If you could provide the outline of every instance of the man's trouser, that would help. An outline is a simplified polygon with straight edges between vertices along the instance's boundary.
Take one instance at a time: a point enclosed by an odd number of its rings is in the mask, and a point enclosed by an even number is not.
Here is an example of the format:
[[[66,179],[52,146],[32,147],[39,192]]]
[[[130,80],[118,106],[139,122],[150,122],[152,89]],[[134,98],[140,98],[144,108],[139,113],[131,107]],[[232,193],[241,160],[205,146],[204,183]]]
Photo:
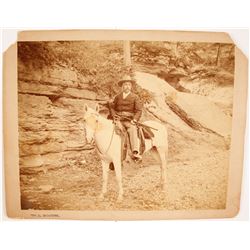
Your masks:
[[[137,129],[136,125],[131,124],[131,122],[127,121],[121,121],[122,125],[126,128],[127,132],[128,132],[131,145],[131,148],[133,152],[136,151],[139,153],[140,151],[139,146],[140,142],[139,141]]]

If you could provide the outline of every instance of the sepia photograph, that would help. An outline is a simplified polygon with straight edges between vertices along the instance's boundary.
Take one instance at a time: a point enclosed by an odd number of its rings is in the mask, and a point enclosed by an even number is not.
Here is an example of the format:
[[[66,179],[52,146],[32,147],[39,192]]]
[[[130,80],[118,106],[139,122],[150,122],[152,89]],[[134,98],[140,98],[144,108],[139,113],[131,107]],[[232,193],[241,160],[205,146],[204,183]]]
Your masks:
[[[22,218],[41,218],[121,220],[200,218],[222,218],[235,216],[239,212],[240,204],[243,162],[247,91],[247,59],[226,33],[197,32],[92,30],[78,31],[35,31],[19,32],[17,41],[7,51],[4,56],[4,124],[6,196],[7,213],[9,217]]]
[[[2,213],[0,227],[2,249],[37,248],[43,250],[48,248],[63,249],[111,249],[127,250],[132,247],[145,250],[162,248],[194,250],[219,248],[229,250],[233,248],[246,249],[249,226],[245,222],[249,220],[249,152],[248,96],[249,92],[249,31],[246,22],[249,12],[242,3],[204,2],[200,5],[193,1],[170,1],[138,2],[96,1],[50,2],[37,5],[30,2],[7,1],[2,9],[5,26],[1,28],[2,74],[2,202],[0,206]]]
[[[225,209],[226,204],[232,117],[234,78],[234,44],[160,41],[97,41],[52,41],[18,42],[18,118],[21,209],[50,210],[184,210],[207,209]]]

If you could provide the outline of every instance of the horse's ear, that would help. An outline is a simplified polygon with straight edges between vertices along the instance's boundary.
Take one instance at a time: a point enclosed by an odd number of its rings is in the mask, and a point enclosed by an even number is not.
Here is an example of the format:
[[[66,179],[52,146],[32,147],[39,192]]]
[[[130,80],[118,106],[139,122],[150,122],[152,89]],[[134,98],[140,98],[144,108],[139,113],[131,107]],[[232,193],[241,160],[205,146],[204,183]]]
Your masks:
[[[84,107],[84,111],[87,112],[88,110],[88,106],[85,102]]]
[[[98,102],[95,107],[96,112],[99,113],[100,108]]]

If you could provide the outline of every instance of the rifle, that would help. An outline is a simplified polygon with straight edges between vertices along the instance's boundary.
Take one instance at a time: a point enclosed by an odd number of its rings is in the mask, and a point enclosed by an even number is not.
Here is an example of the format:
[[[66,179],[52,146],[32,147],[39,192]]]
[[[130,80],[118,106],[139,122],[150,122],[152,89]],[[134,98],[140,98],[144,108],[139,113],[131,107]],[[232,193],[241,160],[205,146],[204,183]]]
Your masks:
[[[158,131],[158,129],[152,127],[144,124],[137,121],[135,124],[139,126],[142,126],[143,127],[152,129]],[[122,116],[117,115],[115,116],[119,117],[119,120],[121,118],[127,120],[131,122],[132,120],[129,118]]]

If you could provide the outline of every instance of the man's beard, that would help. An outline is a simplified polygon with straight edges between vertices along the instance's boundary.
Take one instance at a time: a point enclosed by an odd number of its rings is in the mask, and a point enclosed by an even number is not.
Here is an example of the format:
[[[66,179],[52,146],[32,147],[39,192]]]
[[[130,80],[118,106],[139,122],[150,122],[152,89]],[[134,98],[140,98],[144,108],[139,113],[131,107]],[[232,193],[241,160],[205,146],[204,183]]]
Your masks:
[[[125,93],[129,93],[130,91],[130,89],[124,89],[123,92]]]

